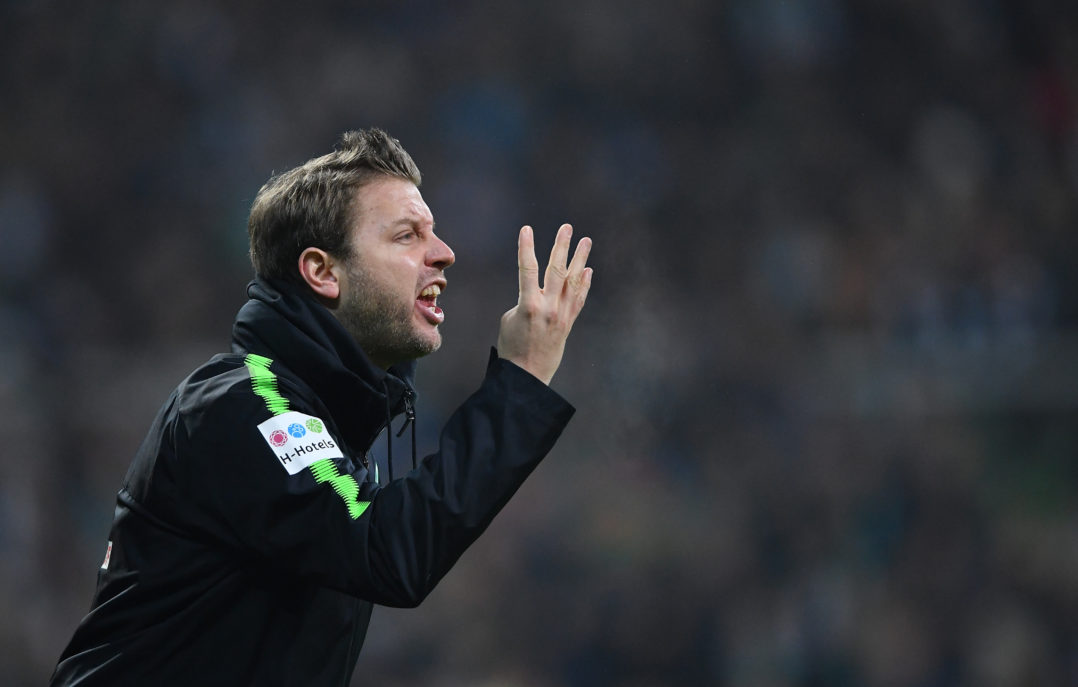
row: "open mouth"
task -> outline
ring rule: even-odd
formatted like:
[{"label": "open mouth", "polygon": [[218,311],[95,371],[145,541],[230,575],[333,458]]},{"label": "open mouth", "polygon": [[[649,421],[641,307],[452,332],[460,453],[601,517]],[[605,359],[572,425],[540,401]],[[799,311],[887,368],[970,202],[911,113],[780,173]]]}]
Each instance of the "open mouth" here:
[{"label": "open mouth", "polygon": [[441,287],[435,283],[423,289],[416,300],[417,306],[425,317],[429,322],[436,325],[441,323],[444,319],[444,313],[440,307],[436,304],[437,298],[441,293]]}]

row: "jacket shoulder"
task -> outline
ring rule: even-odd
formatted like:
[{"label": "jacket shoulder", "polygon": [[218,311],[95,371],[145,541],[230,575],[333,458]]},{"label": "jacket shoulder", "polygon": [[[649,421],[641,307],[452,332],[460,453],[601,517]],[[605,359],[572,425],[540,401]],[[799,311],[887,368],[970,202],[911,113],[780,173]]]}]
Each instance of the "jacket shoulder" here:
[{"label": "jacket shoulder", "polygon": [[[302,382],[274,364],[272,377],[266,375],[268,369],[242,355],[230,354],[215,357],[191,373],[174,391],[142,448],[125,486],[129,495],[144,508],[182,531],[201,531],[215,537],[225,537],[218,523],[254,513],[260,499],[271,501],[315,479],[288,469],[311,456],[342,455],[328,423],[318,417],[319,401]],[[273,434],[281,434],[282,445],[296,443],[294,434],[285,439],[277,424],[284,422],[286,432],[296,416],[302,416],[302,434],[320,439],[325,445],[309,441],[302,442],[302,456],[282,458]]]},{"label": "jacket shoulder", "polygon": [[295,410],[315,414],[310,407],[318,402],[301,381],[290,375],[274,375],[271,383],[261,376],[264,371],[250,364],[247,356],[221,353],[196,369],[178,385],[160,411],[138,452],[125,480],[125,487],[137,501],[152,500],[152,492],[169,492],[189,488],[191,479],[211,471],[235,469],[242,470],[248,457],[261,455],[269,450],[259,432],[258,426],[283,411]]},{"label": "jacket shoulder", "polygon": [[186,422],[204,415],[208,412],[251,413],[267,417],[284,411],[309,409],[317,399],[304,383],[285,369],[266,358],[252,355],[227,354],[215,357],[194,371],[181,383],[176,392],[176,414]]}]

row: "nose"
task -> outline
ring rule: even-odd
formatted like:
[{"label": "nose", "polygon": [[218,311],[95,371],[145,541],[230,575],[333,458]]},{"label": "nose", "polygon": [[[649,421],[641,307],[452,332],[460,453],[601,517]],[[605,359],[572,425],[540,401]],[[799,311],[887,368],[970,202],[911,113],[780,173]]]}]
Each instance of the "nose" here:
[{"label": "nose", "polygon": [[443,241],[439,238],[435,236],[427,254],[427,263],[432,266],[443,270],[452,265],[455,261],[455,255],[451,248]]}]

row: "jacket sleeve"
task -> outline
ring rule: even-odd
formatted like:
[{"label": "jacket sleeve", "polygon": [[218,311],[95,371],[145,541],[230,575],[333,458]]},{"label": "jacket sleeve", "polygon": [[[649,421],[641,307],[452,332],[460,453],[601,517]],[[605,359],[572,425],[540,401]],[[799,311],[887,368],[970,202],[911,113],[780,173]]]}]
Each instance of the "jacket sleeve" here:
[{"label": "jacket sleeve", "polygon": [[492,356],[482,386],[455,411],[441,431],[438,451],[424,458],[415,470],[381,488],[365,479],[364,469],[349,475],[345,459],[334,459],[330,476],[308,468],[292,475],[283,467],[256,425],[266,418],[255,413],[237,420],[233,434],[200,437],[197,425],[185,437],[196,464],[218,454],[215,478],[192,480],[185,489],[197,503],[201,528],[236,550],[286,572],[382,605],[413,606],[421,602],[498,513],[551,448],[574,412],[572,406],[536,378],[510,362]]}]

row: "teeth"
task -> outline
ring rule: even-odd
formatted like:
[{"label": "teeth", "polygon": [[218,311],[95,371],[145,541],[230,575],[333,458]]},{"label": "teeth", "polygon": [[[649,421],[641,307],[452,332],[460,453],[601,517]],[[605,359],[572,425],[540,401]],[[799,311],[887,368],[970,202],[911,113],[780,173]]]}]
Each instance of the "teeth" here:
[{"label": "teeth", "polygon": [[440,295],[441,291],[439,286],[437,284],[426,287],[420,294],[421,297],[436,297]]}]

